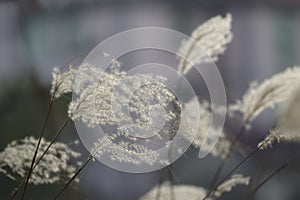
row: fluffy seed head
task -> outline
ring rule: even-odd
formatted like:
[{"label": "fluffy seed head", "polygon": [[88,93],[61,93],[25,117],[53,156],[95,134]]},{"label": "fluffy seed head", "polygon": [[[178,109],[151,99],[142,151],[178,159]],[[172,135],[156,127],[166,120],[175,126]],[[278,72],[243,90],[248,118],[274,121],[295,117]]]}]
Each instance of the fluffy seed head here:
[{"label": "fluffy seed head", "polygon": [[182,41],[182,43],[178,51],[178,55],[180,62],[178,67],[178,71],[185,74],[195,65],[203,63],[208,63],[217,61],[219,55],[224,53],[226,49],[226,45],[232,41],[231,23],[232,19],[231,14],[227,14],[224,18],[220,16],[214,17],[201,25],[192,32],[191,38],[186,41]]},{"label": "fluffy seed head", "polygon": [[278,129],[274,129],[270,131],[270,132],[265,138],[265,139],[258,144],[258,148],[262,150],[264,150],[268,148],[272,148],[276,143],[287,142],[291,142],[295,141],[299,142],[300,140],[300,133],[299,131],[295,132],[289,131],[285,131]]},{"label": "fluffy seed head", "polygon": [[290,95],[300,83],[300,67],[287,68],[284,72],[279,73],[268,79],[264,81],[260,84],[253,82],[248,90],[244,95],[241,101],[239,101],[234,105],[229,108],[232,111],[240,111],[243,115],[244,122],[249,122],[253,120],[257,116],[265,109],[269,107],[273,107],[277,104],[288,99]]},{"label": "fluffy seed head", "polygon": [[[51,147],[47,153],[39,163],[33,171],[30,179],[30,183],[37,185],[46,184],[51,184],[56,183],[63,182],[69,179],[73,174],[76,170],[76,166],[71,163],[72,160],[80,156],[80,154],[72,150],[66,145],[64,143],[56,142]],[[7,145],[7,146],[0,154],[0,171],[10,178],[16,180],[24,178],[30,167],[37,143],[37,139],[31,137],[27,137],[21,140],[16,140]],[[42,138],[39,152],[37,157],[38,159],[50,143],[43,139]]]},{"label": "fluffy seed head", "polygon": [[[192,141],[192,144],[197,148],[204,148],[208,145],[204,144],[210,139],[206,140],[205,141],[205,137],[211,138],[212,141],[216,135],[207,135],[208,128],[215,129],[212,125],[210,128],[210,125],[212,114],[209,103],[205,101],[199,101],[197,97],[195,97],[185,104],[183,110],[184,113],[188,113],[184,117],[182,126],[184,134],[188,140]],[[221,133],[220,137],[219,137],[217,142],[214,147],[210,153],[212,156],[224,158],[229,151],[230,145],[230,141],[226,138],[224,133]],[[199,107],[199,119],[194,119],[193,115],[189,115],[189,113],[194,113],[197,107]],[[198,129],[195,136],[191,135],[195,130],[195,123],[198,123]]]}]

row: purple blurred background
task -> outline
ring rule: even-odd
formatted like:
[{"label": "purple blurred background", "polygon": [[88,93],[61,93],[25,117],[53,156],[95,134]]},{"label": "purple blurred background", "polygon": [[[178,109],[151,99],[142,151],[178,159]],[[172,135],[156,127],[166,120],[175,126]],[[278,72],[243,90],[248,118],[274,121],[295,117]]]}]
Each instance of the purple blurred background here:
[{"label": "purple blurred background", "polygon": [[[9,141],[32,134],[37,135],[41,121],[46,109],[52,69],[55,66],[63,66],[74,60],[82,58],[100,42],[112,35],[135,27],[155,26],[173,29],[189,35],[192,30],[209,18],[219,14],[224,15],[229,12],[233,14],[233,30],[234,37],[225,54],[221,56],[217,64],[223,77],[228,97],[228,101],[232,103],[235,99],[240,97],[248,87],[250,81],[256,80],[260,81],[288,67],[300,64],[300,1],[294,0],[277,0],[245,1],[221,0],[158,1],[112,0],[99,1],[93,0],[39,0],[16,1],[0,1],[0,115],[1,137],[0,145],[1,151]],[[70,187],[61,199],[81,199],[126,200],[136,199],[147,191],[158,182],[159,172],[144,174],[128,174],[116,171],[96,162],[88,166],[80,176],[81,182]],[[174,165],[174,170],[181,184],[192,184],[207,187],[220,160],[210,157],[200,161],[197,157],[197,151],[193,149],[187,153],[187,157],[180,158]],[[294,169],[289,168],[268,182],[256,195],[256,199],[289,200],[295,200],[300,199],[299,185],[300,181],[299,166]],[[252,175],[260,162],[259,167],[264,167],[264,176],[268,174],[282,162],[286,156],[296,151],[296,145],[286,144],[279,148],[258,155],[245,164],[239,171],[245,175]],[[274,126],[276,119],[276,111],[266,111],[254,122],[253,129],[243,138],[242,142],[251,149],[263,138],[267,130]],[[55,193],[61,186],[29,187],[27,199],[52,199]],[[65,115],[67,99],[58,105],[54,112],[48,133],[49,135],[60,126]],[[0,190],[1,198],[6,199],[15,184],[4,176],[0,175]],[[247,194],[249,188],[239,187],[232,192],[224,195],[221,199],[240,199]],[[77,138],[74,127],[69,127],[61,140],[69,141]],[[235,163],[242,159],[242,155],[235,155],[224,170],[228,171]],[[226,127],[233,131],[237,129],[240,122],[231,120]],[[78,147],[83,154],[88,155],[83,147]]]}]

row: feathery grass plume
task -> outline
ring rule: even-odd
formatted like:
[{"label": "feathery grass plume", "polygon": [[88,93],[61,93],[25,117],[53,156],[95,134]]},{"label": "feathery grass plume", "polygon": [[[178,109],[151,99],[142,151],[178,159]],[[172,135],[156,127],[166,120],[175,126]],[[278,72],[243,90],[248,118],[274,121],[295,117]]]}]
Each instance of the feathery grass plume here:
[{"label": "feathery grass plume", "polygon": [[277,125],[280,130],[288,131],[286,132],[299,133],[300,131],[300,125],[299,121],[300,115],[300,89],[299,87],[294,91],[293,91],[287,101],[287,103],[283,104],[280,110]]},{"label": "feathery grass plume", "polygon": [[191,69],[193,65],[197,65],[202,63],[206,63],[213,62],[217,61],[219,55],[224,53],[226,49],[226,45],[231,42],[233,35],[231,31],[231,23],[232,19],[231,14],[227,14],[224,18],[220,16],[217,16],[212,18],[194,30],[191,35],[190,39],[182,41],[178,51],[178,55],[180,62],[178,67],[178,71],[185,74]]},{"label": "feathery grass plume", "polygon": [[[114,161],[128,163],[138,165],[146,165],[151,166],[159,164],[163,164],[164,165],[170,162],[168,158],[162,158],[156,151],[170,144],[172,138],[176,135],[178,128],[180,109],[177,104],[179,102],[171,102],[171,104],[166,106],[166,110],[171,110],[168,112],[175,112],[175,118],[167,118],[163,126],[158,129],[146,127],[141,126],[137,123],[131,124],[118,124],[117,132],[112,132],[106,133],[104,137],[98,140],[94,145],[92,156],[99,159],[104,158],[102,157],[108,158]],[[148,132],[149,135],[135,135],[139,130],[144,134]],[[149,101],[145,98],[147,103]],[[136,129],[137,126],[140,129]],[[157,96],[159,96],[157,92]]]},{"label": "feathery grass plume", "polygon": [[286,142],[295,142],[300,141],[300,132],[298,131],[299,132],[286,131],[278,129],[272,129],[274,130],[270,130],[270,132],[265,138],[265,139],[258,144],[258,148],[261,150],[264,150],[268,148],[272,148],[275,143]]},{"label": "feathery grass plume", "polygon": [[265,109],[269,107],[273,107],[277,104],[281,102],[286,100],[294,89],[300,84],[300,67],[296,66],[296,67],[286,69],[286,70],[273,76],[273,77],[264,81],[260,84],[255,82],[251,83],[249,89],[244,95],[241,101],[238,101],[236,104],[229,107],[229,110],[234,111],[239,111],[243,114],[243,118],[244,122],[250,122],[257,116]]},{"label": "feathery grass plume", "polygon": [[54,100],[59,98],[64,94],[71,92],[72,92],[72,89],[74,81],[76,69],[75,69],[70,66],[68,71],[62,73],[58,67],[54,67],[52,73],[52,86],[50,90],[50,93],[53,99]]},{"label": "feathery grass plume", "polygon": [[[198,186],[188,185],[174,185],[172,189],[176,200],[197,200],[202,199],[205,195],[207,190],[203,188]],[[160,200],[171,200],[171,192],[170,185],[166,183],[165,183],[159,187],[157,186],[155,187],[150,191],[139,199],[140,200],[156,200],[156,196],[159,189],[160,195]]]},{"label": "feathery grass plume", "polygon": [[[96,125],[113,124],[118,123],[124,125],[128,125],[133,124],[138,126],[154,128],[155,123],[153,121],[154,116],[149,115],[155,115],[155,112],[150,113],[152,109],[158,108],[162,108],[166,109],[170,102],[177,102],[176,98],[173,93],[162,84],[166,79],[163,77],[157,76],[150,74],[136,74],[126,76],[125,72],[111,73],[104,72],[97,68],[89,66],[89,67],[79,68],[76,76],[79,81],[77,81],[81,87],[75,86],[75,88],[85,88],[80,91],[74,88],[79,93],[79,97],[70,103],[68,112],[70,117],[74,120],[80,120],[92,127]],[[92,84],[91,84],[86,87],[82,87],[85,81],[91,81],[92,78],[85,73],[90,69],[93,74],[99,74],[99,76],[95,76],[100,80],[93,80]],[[166,113],[167,119],[173,119],[176,115],[171,111]]]},{"label": "feathery grass plume", "polygon": [[[54,67],[52,73],[52,86],[50,90],[50,94],[52,95],[54,99],[58,99],[59,98],[64,94],[70,93],[71,92],[76,92],[74,93],[78,94],[81,92],[84,85],[88,81],[93,81],[97,78],[96,77],[101,75],[103,71],[100,68],[90,67],[84,63],[80,68],[80,72],[78,68],[73,68],[71,65],[67,71],[63,72],[57,67]],[[76,87],[74,87],[76,77],[79,78],[76,80],[82,80],[76,82]],[[86,81],[81,81],[84,80]]]},{"label": "feathery grass plume", "polygon": [[[164,77],[151,74],[127,74],[118,70],[113,70],[108,72],[104,72],[100,69],[90,66],[84,66],[78,69],[76,77],[76,83],[74,87],[75,95],[78,91],[78,98],[73,100],[69,105],[68,115],[73,121],[78,120],[90,127],[94,127],[98,125],[104,125],[113,128],[106,132],[105,137],[100,139],[95,145],[95,157],[99,158],[108,156],[112,160],[136,164],[143,164],[152,165],[155,163],[166,163],[167,161],[163,160],[159,160],[155,152],[169,143],[176,134],[180,117],[181,105],[176,97],[164,84],[167,79]],[[98,74],[97,76],[90,78],[89,73],[89,67],[93,75]],[[81,91],[77,90],[77,81],[79,84]],[[91,80],[91,84],[86,82]]]},{"label": "feathery grass plume", "polygon": [[244,177],[244,176],[240,174],[236,174],[234,175],[233,175],[227,180],[219,186],[218,187],[213,193],[213,195],[215,199],[221,197],[221,195],[225,192],[230,192],[233,188],[234,187],[238,185],[249,185],[250,181],[250,177]]},{"label": "feathery grass plume", "polygon": [[[187,200],[185,199],[194,200],[198,200],[203,198],[206,196],[207,190],[204,188],[199,186],[187,185],[174,185],[172,186],[172,190],[174,193],[175,198],[176,196],[176,200]],[[211,200],[220,198],[222,194],[226,192],[230,192],[235,186],[240,185],[249,185],[250,179],[250,177],[245,177],[239,174],[235,174],[218,187],[216,191],[214,191],[211,196],[205,199],[210,200]],[[138,199],[141,200],[155,200],[159,189],[160,197],[160,199],[167,200],[171,200],[171,185],[167,183],[165,183],[160,186],[155,187],[146,194],[140,198]]]},{"label": "feathery grass plume", "polygon": [[115,135],[111,136],[106,136],[104,137],[94,144],[94,148],[92,151],[92,156],[95,158],[101,159],[102,157],[106,157],[107,159],[107,156],[113,161],[138,165],[144,164],[149,166],[153,166],[154,164],[160,162],[164,162],[160,160],[159,161],[159,157],[158,153],[150,149],[144,145],[142,144],[132,143],[132,141],[128,140],[127,141],[121,140],[117,140],[120,138]]},{"label": "feathery grass plume", "polygon": [[[68,93],[73,92],[76,94],[80,94],[85,87],[84,87],[89,81],[89,83],[97,81],[101,75],[102,75],[103,71],[100,67],[92,67],[85,63],[84,63],[79,67],[81,68],[74,68],[73,66],[69,66],[69,69],[63,73],[58,67],[54,67],[52,71],[52,86],[50,90],[51,95],[54,100],[60,98],[63,94],[67,94]],[[112,60],[110,66],[109,64],[109,69],[117,74],[121,65],[117,60],[113,59]],[[76,85],[75,82],[75,77],[76,79]]]},{"label": "feathery grass plume", "polygon": [[[191,141],[195,147],[200,149],[202,145],[205,147],[204,140],[206,136],[208,129],[210,128],[214,129],[214,127],[209,127],[211,120],[212,114],[210,108],[210,104],[206,101],[199,101],[197,97],[195,97],[192,99],[184,105],[183,112],[187,114],[186,116],[183,116],[183,120],[182,129],[187,139]],[[223,158],[228,152],[230,148],[230,142],[226,137],[224,133],[221,133],[217,143],[215,145],[210,154],[215,157],[219,157]],[[197,107],[199,106],[199,122],[190,115],[188,115],[189,113],[193,113],[193,112],[198,109],[194,109]],[[190,134],[195,132],[194,128],[196,127],[194,123],[198,123],[198,129],[194,138],[192,135]],[[206,137],[216,137],[215,135],[211,135]]]},{"label": "feathery grass plume", "polygon": [[[104,73],[99,70],[98,74],[102,75],[100,80],[88,86],[84,90],[80,91],[82,87],[78,86],[85,83],[83,82],[90,80],[84,70],[82,72],[79,68],[78,73],[78,81],[78,85],[74,86],[79,89],[74,89],[74,93],[79,93],[79,97],[76,99],[71,101],[68,111],[69,117],[73,120],[79,119],[85,123],[89,124],[91,126],[98,124],[102,124],[109,123],[114,121],[111,106],[111,101],[113,88],[117,85],[120,80],[120,76],[114,74]],[[97,70],[93,67],[89,67],[92,71]]]},{"label": "feathery grass plume", "polygon": [[[70,149],[66,144],[59,142],[55,142],[51,147],[48,152],[40,162],[32,173],[29,183],[36,185],[47,184],[52,184],[66,181],[71,177],[76,170],[76,166],[80,163],[72,164],[72,160],[78,158],[81,154]],[[38,140],[33,137],[25,137],[24,139],[12,141],[0,154],[0,171],[10,178],[14,180],[18,180],[24,177],[30,167],[35,148]],[[38,156],[38,158],[50,143],[42,139]]]}]

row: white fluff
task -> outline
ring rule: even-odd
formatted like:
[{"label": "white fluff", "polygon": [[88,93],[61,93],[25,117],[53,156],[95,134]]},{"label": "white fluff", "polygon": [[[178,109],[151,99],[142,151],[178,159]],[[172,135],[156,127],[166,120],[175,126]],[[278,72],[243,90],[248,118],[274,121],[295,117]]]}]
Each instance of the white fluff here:
[{"label": "white fluff", "polygon": [[203,63],[208,63],[217,61],[219,55],[224,53],[226,49],[226,45],[231,42],[233,35],[231,31],[231,23],[232,19],[231,14],[227,14],[224,18],[220,16],[217,16],[212,18],[195,29],[191,34],[191,38],[186,41],[182,41],[182,43],[178,51],[178,55],[180,62],[178,67],[178,71],[185,74],[195,65]]},{"label": "white fluff", "polygon": [[269,79],[267,79],[260,84],[253,82],[250,86],[248,90],[244,95],[241,101],[239,101],[234,105],[230,106],[230,111],[239,111],[243,114],[243,118],[244,122],[249,122],[253,120],[257,116],[265,109],[269,107],[273,107],[277,104],[288,99],[291,93],[295,88],[299,86],[300,82],[300,67],[296,66],[298,67],[289,68],[282,72],[275,75]]},{"label": "white fluff", "polygon": [[[37,166],[33,171],[30,179],[30,183],[37,185],[46,184],[50,184],[62,182],[67,180],[72,177],[76,170],[76,165],[71,165],[71,160],[80,156],[80,154],[72,150],[66,145],[60,142],[55,142],[51,147],[46,154],[41,160]],[[32,137],[27,137],[21,140],[16,140],[7,145],[7,146],[0,154],[0,171],[12,179],[17,179],[24,178],[27,172],[31,165],[32,160],[38,140]],[[39,158],[48,146],[49,143],[42,138],[39,151],[37,158]]]}]

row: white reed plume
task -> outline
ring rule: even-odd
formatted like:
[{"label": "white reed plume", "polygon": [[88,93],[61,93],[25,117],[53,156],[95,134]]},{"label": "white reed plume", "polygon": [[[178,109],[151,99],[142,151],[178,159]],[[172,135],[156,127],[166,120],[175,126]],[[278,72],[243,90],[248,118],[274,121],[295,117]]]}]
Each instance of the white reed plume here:
[{"label": "white reed plume", "polygon": [[283,130],[288,132],[297,133],[299,134],[300,130],[300,125],[299,121],[300,115],[300,89],[298,86],[297,89],[293,91],[288,99],[285,104],[283,104],[280,110],[279,114],[278,121],[277,125],[280,130]]},{"label": "white reed plume", "polygon": [[158,153],[150,149],[143,144],[132,143],[129,137],[126,137],[127,141],[122,140],[120,141],[117,140],[121,138],[116,135],[112,136],[106,136],[100,139],[94,144],[94,148],[92,151],[92,156],[101,160],[102,157],[109,157],[112,161],[116,161],[124,163],[128,163],[137,165],[141,165],[141,164],[145,165],[152,166],[156,163],[163,162],[159,158]]},{"label": "white reed plume", "polygon": [[235,186],[240,185],[249,185],[250,181],[250,177],[244,177],[244,176],[240,174],[237,174],[233,175],[227,180],[223,183],[217,187],[216,191],[213,192],[213,196],[216,198],[222,197],[220,196],[225,192],[230,192]]},{"label": "white reed plume", "polygon": [[[72,160],[79,157],[80,153],[76,152],[71,149],[65,144],[60,142],[55,142],[51,147],[37,166],[33,171],[30,179],[30,183],[37,185],[44,184],[51,184],[56,183],[63,182],[69,179],[73,174],[76,170],[78,163],[72,164]],[[30,137],[26,137],[25,139],[12,141],[0,154],[0,171],[10,178],[14,180],[24,178],[27,172],[31,165],[32,158],[35,151],[35,148],[37,143],[37,139]],[[37,157],[41,156],[42,152],[46,149],[49,144],[46,140],[42,139],[39,153]]]},{"label": "white reed plume", "polygon": [[[163,185],[157,186],[153,188],[147,193],[138,200],[155,200],[158,193],[160,194],[160,198],[158,199],[167,200],[171,200],[173,195],[174,196],[176,200],[187,200],[185,199],[193,200],[197,200],[201,199],[205,197],[208,191],[204,188],[199,186],[189,185],[171,185],[168,183],[164,183]],[[222,194],[226,192],[230,192],[235,186],[240,185],[249,185],[250,179],[250,177],[245,177],[239,174],[236,174],[232,176],[217,188],[217,190],[212,193],[208,198],[205,199],[210,200],[214,200],[220,198]],[[173,194],[172,196],[171,191]]]},{"label": "white reed plume", "polygon": [[67,93],[72,92],[73,83],[74,83],[75,74],[76,70],[70,66],[68,71],[62,73],[58,67],[54,67],[52,73],[52,86],[50,90],[50,93],[53,99],[53,100],[57,99],[62,96],[62,95]]},{"label": "white reed plume", "polygon": [[269,79],[265,80],[260,85],[255,82],[251,83],[250,87],[243,97],[242,100],[237,102],[236,104],[229,107],[230,111],[239,111],[243,114],[243,118],[244,122],[249,122],[253,120],[257,116],[265,109],[269,107],[273,107],[277,104],[288,99],[291,93],[300,83],[300,67],[296,66],[298,67],[289,68],[282,72],[275,75]]},{"label": "white reed plume", "polygon": [[[164,86],[163,82],[167,80],[164,77],[152,75],[153,74],[141,74],[127,75],[123,72],[111,73],[104,72],[94,67],[89,66],[88,68],[92,71],[92,74],[98,74],[97,80],[93,80],[94,76],[90,77],[88,71],[87,67],[77,69],[76,82],[74,89],[75,93],[78,93],[78,98],[75,99],[70,103],[68,112],[70,117],[74,120],[80,120],[92,127],[96,125],[111,124],[121,124],[120,129],[127,127],[140,126],[154,128],[155,123],[153,121],[154,116],[149,116],[156,114],[151,109],[162,108],[167,111],[166,116],[167,120],[171,120],[175,117],[175,113],[171,111],[166,110],[168,106],[171,102],[177,102],[176,98],[172,92]],[[91,81],[91,83],[86,83],[87,81]]]},{"label": "white reed plume", "polygon": [[173,192],[176,200],[198,200],[204,198],[204,197],[206,193],[206,189],[203,188],[198,186],[188,185],[178,185],[170,186],[169,184],[165,183],[163,185],[154,187],[153,189],[139,199],[140,200],[156,200],[156,196],[159,191],[160,196],[159,200],[171,200],[172,198],[171,192]]},{"label": "white reed plume", "polygon": [[299,142],[300,140],[300,132],[298,131],[295,132],[291,131],[286,131],[278,129],[274,129],[270,131],[270,132],[265,138],[265,139],[258,144],[258,148],[262,150],[264,150],[268,148],[272,148],[276,143],[287,142]]},{"label": "white reed plume", "polygon": [[167,161],[163,159],[159,159],[156,151],[172,140],[178,128],[177,126],[180,116],[181,106],[177,98],[168,87],[164,86],[167,78],[152,74],[127,74],[118,70],[105,72],[95,67],[86,65],[78,68],[75,83],[73,89],[73,94],[78,97],[73,99],[69,105],[68,113],[70,118],[74,121],[82,122],[89,127],[93,128],[98,125],[108,126],[117,128],[116,130],[112,129],[94,145],[95,157],[100,159],[104,156],[108,156],[112,160],[130,163],[138,165],[141,164],[151,165],[159,163],[166,163]]},{"label": "white reed plume", "polygon": [[[197,97],[195,97],[185,104],[183,110],[184,113],[188,113],[183,117],[183,122],[182,127],[184,134],[188,140],[192,141],[193,145],[197,148],[205,147],[204,141],[205,143],[205,138],[209,128],[210,128],[214,131],[215,127],[213,125],[209,127],[211,120],[212,114],[209,103],[205,101],[199,101]],[[230,141],[226,138],[225,133],[222,132],[217,142],[214,147],[211,151],[210,154],[215,157],[220,157],[222,158],[227,155],[230,148]],[[199,109],[199,120],[195,119],[191,113],[193,113],[197,110],[197,106]],[[213,140],[213,137],[218,137],[215,135],[209,135],[206,137],[211,137]],[[194,125],[198,123],[198,130],[194,130],[196,126]],[[196,132],[195,138],[190,134]]]},{"label": "white reed plume", "polygon": [[232,19],[231,14],[227,14],[224,18],[220,16],[213,17],[195,29],[192,33],[190,39],[182,41],[182,43],[178,51],[178,55],[180,62],[178,67],[178,71],[185,74],[195,65],[203,63],[208,63],[217,61],[219,55],[224,53],[226,49],[226,45],[231,42],[233,35],[231,31],[231,23]]}]

